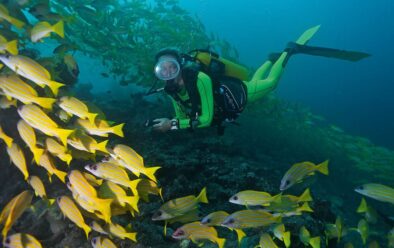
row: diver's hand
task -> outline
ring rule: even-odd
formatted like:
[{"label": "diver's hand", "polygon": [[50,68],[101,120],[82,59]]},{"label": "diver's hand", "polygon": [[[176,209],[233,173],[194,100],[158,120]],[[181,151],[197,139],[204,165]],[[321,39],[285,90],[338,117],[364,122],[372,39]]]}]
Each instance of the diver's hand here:
[{"label": "diver's hand", "polygon": [[171,128],[171,120],[167,118],[161,118],[153,120],[154,125],[152,126],[155,131],[166,132],[170,130]]}]

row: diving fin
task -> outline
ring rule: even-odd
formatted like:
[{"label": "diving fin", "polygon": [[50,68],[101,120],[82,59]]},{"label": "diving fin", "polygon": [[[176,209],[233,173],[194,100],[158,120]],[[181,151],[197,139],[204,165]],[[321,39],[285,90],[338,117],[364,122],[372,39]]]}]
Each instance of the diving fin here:
[{"label": "diving fin", "polygon": [[296,42],[289,42],[287,46],[287,48],[292,55],[294,54],[298,54],[298,53],[311,55],[316,56],[320,56],[339,59],[344,60],[355,62],[363,59],[372,55],[366,53],[354,51],[349,51],[337,49],[321,47],[319,47],[304,45],[297,44]]}]

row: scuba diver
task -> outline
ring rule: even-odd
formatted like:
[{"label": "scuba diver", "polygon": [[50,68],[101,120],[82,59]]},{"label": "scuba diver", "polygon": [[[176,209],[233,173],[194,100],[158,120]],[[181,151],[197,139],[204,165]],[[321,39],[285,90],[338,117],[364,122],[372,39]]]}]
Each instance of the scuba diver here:
[{"label": "scuba diver", "polygon": [[[268,59],[254,74],[251,80],[247,82],[248,74],[247,68],[220,57],[216,54],[207,50],[194,50],[186,54],[180,54],[178,50],[169,48],[160,51],[155,55],[156,63],[154,70],[157,79],[165,81],[164,91],[170,96],[175,112],[175,118],[159,118],[152,121],[147,121],[146,126],[152,125],[154,130],[164,132],[171,130],[184,129],[193,129],[211,126],[217,126],[219,135],[223,135],[224,129],[223,123],[233,123],[245,107],[247,102],[253,102],[260,99],[275,89],[286,65],[291,56],[298,53],[328,57],[351,61],[358,61],[371,55],[365,53],[318,47],[308,46],[307,43],[319,29],[320,25],[307,30],[299,37],[297,41],[288,43],[287,47],[283,52],[270,54]],[[148,94],[152,93],[153,86]]]}]

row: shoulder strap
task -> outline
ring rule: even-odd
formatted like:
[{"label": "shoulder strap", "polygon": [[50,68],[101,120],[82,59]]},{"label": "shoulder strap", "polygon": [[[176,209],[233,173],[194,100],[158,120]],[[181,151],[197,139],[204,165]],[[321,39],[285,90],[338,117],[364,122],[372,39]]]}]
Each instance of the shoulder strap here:
[{"label": "shoulder strap", "polygon": [[183,68],[182,73],[183,81],[184,79],[186,89],[191,103],[192,109],[190,115],[191,118],[198,116],[199,110],[200,98],[198,92],[197,84],[199,69],[198,71],[198,67],[191,65],[192,66],[187,66]]}]

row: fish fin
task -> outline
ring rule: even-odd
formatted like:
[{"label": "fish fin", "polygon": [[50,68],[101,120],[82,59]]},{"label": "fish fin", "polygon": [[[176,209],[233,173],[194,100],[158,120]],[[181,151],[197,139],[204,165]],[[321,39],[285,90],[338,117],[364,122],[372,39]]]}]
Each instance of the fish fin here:
[{"label": "fish fin", "polygon": [[301,207],[297,208],[297,211],[302,212],[302,211],[307,212],[313,212],[313,210],[312,210],[307,202],[304,202]]},{"label": "fish fin", "polygon": [[20,29],[26,24],[24,22],[10,16],[9,17],[9,22],[11,23],[16,27]]},{"label": "fish fin", "polygon": [[108,151],[106,147],[108,142],[108,140],[105,140],[105,141],[98,143],[96,147],[96,150],[101,151],[107,154],[108,154]]},{"label": "fish fin", "polygon": [[359,206],[357,209],[357,213],[363,213],[367,212],[368,208],[365,198],[363,197]]},{"label": "fish fin", "polygon": [[298,198],[298,202],[304,202],[313,201],[313,200],[310,193],[310,189],[308,188],[307,188],[302,195]]},{"label": "fish fin", "polygon": [[216,241],[218,245],[219,248],[223,248],[226,241],[226,239],[220,238],[219,237]]},{"label": "fish fin", "polygon": [[244,237],[246,236],[245,231],[244,233],[242,229],[233,229],[237,234],[238,245],[240,246]]},{"label": "fish fin", "polygon": [[328,166],[329,160],[327,160],[317,165],[317,170],[323,174],[325,175],[329,175]]},{"label": "fish fin", "polygon": [[208,203],[208,199],[206,193],[206,187],[204,187],[201,191],[199,195],[197,197],[198,202],[207,203]]},{"label": "fish fin", "polygon": [[66,85],[55,81],[49,80],[49,86],[54,95],[57,96],[58,94],[59,88],[64,86]]},{"label": "fish fin", "polygon": [[36,99],[35,97],[35,103],[36,103],[40,106],[46,109],[51,110],[53,105],[56,101],[56,99],[52,98],[37,97]]},{"label": "fish fin", "polygon": [[11,96],[7,95],[5,95],[5,96],[8,101],[12,101],[13,99]]},{"label": "fish fin", "polygon": [[62,129],[57,129],[56,132],[58,135],[58,139],[59,137],[65,147],[67,147],[67,140],[70,135],[74,132],[74,130]]},{"label": "fish fin", "polygon": [[134,196],[138,196],[139,195],[138,192],[137,187],[141,180],[142,179],[138,179],[130,181],[129,182],[129,186],[132,191],[132,192]]},{"label": "fish fin", "polygon": [[164,230],[163,228],[164,236],[166,236],[167,230],[167,221],[165,221]]},{"label": "fish fin", "polygon": [[56,202],[56,199],[47,199],[48,201],[48,205],[51,206]]},{"label": "fish fin", "polygon": [[91,227],[85,224],[82,229],[83,229],[86,235],[87,240],[89,236],[89,234],[91,231]]},{"label": "fish fin", "polygon": [[57,170],[53,173],[64,183],[66,182],[65,179],[67,175],[67,173],[59,170]]},{"label": "fish fin", "polygon": [[32,148],[32,151],[34,159],[37,165],[38,164],[39,164],[40,159],[43,153],[44,153],[44,149],[39,148],[35,147],[37,148]]},{"label": "fish fin", "polygon": [[318,237],[314,237],[309,240],[309,244],[313,247],[311,248],[320,248],[320,242],[321,240],[319,236]]},{"label": "fish fin", "polygon": [[17,40],[13,40],[9,42],[6,45],[5,49],[10,53],[13,55],[17,55],[18,54],[18,50],[17,46],[18,42]]},{"label": "fish fin", "polygon": [[6,144],[8,148],[11,148],[13,142],[13,138],[9,137],[10,136],[5,136],[3,139]]},{"label": "fish fin", "polygon": [[98,114],[96,113],[88,113],[87,116],[88,119],[91,124],[95,125],[95,120]]},{"label": "fish fin", "polygon": [[285,244],[286,248],[289,247],[290,247],[291,243],[291,234],[288,230],[287,232],[284,232],[283,237],[283,241]]},{"label": "fish fin", "polygon": [[101,199],[97,198],[94,200],[97,205],[98,205],[98,209],[104,218],[105,222],[107,223],[111,223],[111,204],[113,201],[113,199]]},{"label": "fish fin", "polygon": [[[276,195],[271,197],[270,202],[281,202],[281,200],[282,192]],[[271,204],[269,202],[267,206]]]},{"label": "fish fin", "polygon": [[162,188],[160,188],[159,191],[159,195],[162,201],[163,203],[164,201],[162,194]]},{"label": "fish fin", "polygon": [[65,154],[65,157],[64,157],[66,161],[64,161],[68,164],[66,165],[70,165],[70,164],[73,158],[70,154]]},{"label": "fish fin", "polygon": [[139,200],[139,196],[130,196],[128,197],[124,197],[124,201],[128,203],[132,208],[134,210],[138,213],[139,213],[138,204]]},{"label": "fish fin", "polygon": [[144,174],[150,179],[156,183],[157,183],[157,180],[154,174],[155,174],[156,171],[162,167],[147,167],[149,168],[145,168],[145,172]]},{"label": "fish fin", "polygon": [[127,238],[135,242],[138,240],[136,238],[137,234],[138,233],[127,233],[126,238]]},{"label": "fish fin", "polygon": [[64,38],[64,23],[61,19],[60,21],[52,26],[52,28],[53,32],[57,33],[61,38]]},{"label": "fish fin", "polygon": [[124,125],[126,124],[124,123],[117,125],[112,127],[112,132],[116,135],[120,137],[124,137],[123,129],[122,131]]}]

